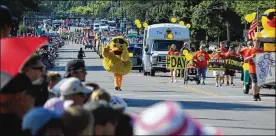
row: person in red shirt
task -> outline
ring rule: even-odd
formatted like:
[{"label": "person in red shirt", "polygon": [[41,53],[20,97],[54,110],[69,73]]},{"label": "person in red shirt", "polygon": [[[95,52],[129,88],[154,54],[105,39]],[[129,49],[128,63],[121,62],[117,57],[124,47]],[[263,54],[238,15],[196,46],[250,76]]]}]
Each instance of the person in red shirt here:
[{"label": "person in red shirt", "polygon": [[[248,55],[248,52],[252,46],[253,45],[252,41],[247,41],[247,45],[243,48],[242,49],[242,44],[240,44],[238,49],[237,52],[240,56],[241,54],[241,56],[243,59],[244,61],[244,57],[245,59]],[[244,69],[242,69],[243,72],[241,74],[241,79],[243,82],[244,78],[243,80],[244,76]],[[243,63],[247,63],[245,60]]]},{"label": "person in red shirt", "polygon": [[[176,49],[176,45],[174,44],[172,44],[168,52],[168,56],[179,56],[180,52]],[[171,81],[171,82],[176,81],[174,82],[178,82],[176,78],[176,70],[174,69],[170,69]]]},{"label": "person in red shirt", "polygon": [[254,43],[254,47],[249,50],[247,55],[248,55],[245,59],[245,61],[248,61],[249,67],[249,71],[252,83],[253,99],[255,101],[259,101],[257,100],[261,101],[261,99],[259,95],[260,89],[261,88],[257,86],[257,82],[256,69],[256,65],[254,61],[255,61],[256,54],[261,53],[263,53],[263,51],[260,47],[260,43],[259,39],[255,39],[257,40],[254,40],[253,45]]},{"label": "person in red shirt", "polygon": [[200,46],[200,50],[196,52],[194,56],[193,55],[193,60],[196,62],[198,77],[202,77],[203,81],[202,84],[205,85],[205,81],[207,68],[207,63],[210,58],[209,54],[205,51],[204,50],[204,46]]},{"label": "person in red shirt", "polygon": [[[223,78],[224,74],[224,71],[217,70],[219,71],[213,71],[213,75],[215,76],[216,83],[216,87],[220,86],[218,85],[222,86],[222,81],[224,77]],[[212,59],[220,59],[224,60],[226,58],[224,54],[222,53],[220,49],[217,49],[216,52],[216,54],[214,55]]]},{"label": "person in red shirt", "polygon": [[[234,78],[233,78],[235,74],[235,70],[231,70],[226,68],[225,71],[226,79],[226,83],[227,81],[226,85],[229,86],[229,79],[230,77],[231,85],[234,86],[235,86],[233,82]],[[225,55],[226,58],[235,58],[233,59],[238,60],[238,55],[235,51],[234,47],[231,46],[229,49],[229,50]]]},{"label": "person in red shirt", "polygon": [[220,49],[219,47],[220,50],[223,54],[228,52],[227,48],[225,48],[225,44],[222,40],[220,43]]}]

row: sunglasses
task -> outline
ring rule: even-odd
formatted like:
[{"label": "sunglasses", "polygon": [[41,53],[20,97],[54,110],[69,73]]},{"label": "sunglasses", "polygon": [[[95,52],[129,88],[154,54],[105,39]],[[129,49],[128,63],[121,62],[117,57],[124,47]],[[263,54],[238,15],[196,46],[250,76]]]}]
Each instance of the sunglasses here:
[{"label": "sunglasses", "polygon": [[276,12],[271,12],[262,16],[266,16],[269,20],[271,20],[276,16]]},{"label": "sunglasses", "polygon": [[118,38],[111,41],[115,42],[113,43],[126,44],[126,42],[122,39]]},{"label": "sunglasses", "polygon": [[79,72],[84,73],[88,71],[84,68],[85,69],[76,70],[76,72]]},{"label": "sunglasses", "polygon": [[31,69],[43,71],[44,69],[44,67],[42,66],[38,66],[40,67],[31,67]]}]

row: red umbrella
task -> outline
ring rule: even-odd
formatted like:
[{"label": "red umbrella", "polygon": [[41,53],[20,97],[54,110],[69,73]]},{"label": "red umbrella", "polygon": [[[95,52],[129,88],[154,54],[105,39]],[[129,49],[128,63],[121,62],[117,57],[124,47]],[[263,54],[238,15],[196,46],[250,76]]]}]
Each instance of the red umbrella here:
[{"label": "red umbrella", "polygon": [[16,37],[18,38],[9,38],[1,39],[0,49],[1,51],[1,58],[0,56],[1,62],[0,66],[1,82],[1,90],[10,80],[10,79],[18,73],[20,69],[24,64],[27,59],[39,48],[46,42],[47,42],[47,38],[26,37],[22,38]]}]

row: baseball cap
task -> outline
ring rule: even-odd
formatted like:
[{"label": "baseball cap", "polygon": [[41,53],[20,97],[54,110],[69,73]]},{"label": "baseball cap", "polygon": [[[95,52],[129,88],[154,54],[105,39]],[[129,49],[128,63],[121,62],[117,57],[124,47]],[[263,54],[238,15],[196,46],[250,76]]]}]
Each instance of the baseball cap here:
[{"label": "baseball cap", "polygon": [[61,118],[61,114],[59,114],[53,111],[47,109],[41,108],[43,107],[39,107],[31,110],[24,116],[22,123],[22,130],[30,130],[32,135],[37,135],[37,134],[41,128],[42,128],[52,120],[55,119],[59,119]]},{"label": "baseball cap", "polygon": [[[35,96],[36,93],[34,91],[34,87],[31,81],[26,75],[22,74],[18,74],[10,80],[0,91],[0,94],[12,94],[19,93],[25,91],[27,91],[27,93],[33,96]],[[2,80],[1,78],[1,81],[2,82],[5,82],[3,81]]]},{"label": "baseball cap", "polygon": [[87,94],[92,92],[91,88],[85,87],[79,79],[75,77],[71,77],[69,78],[63,79],[65,80],[61,83],[60,88],[60,92],[61,96],[65,96],[70,95],[81,93]]},{"label": "baseball cap", "polygon": [[24,68],[43,68],[44,66],[42,62],[41,61],[41,57],[38,55],[32,55],[26,62],[23,67]]},{"label": "baseball cap", "polygon": [[69,72],[72,71],[79,70],[77,69],[85,68],[85,65],[83,61],[79,60],[74,60],[70,61],[67,63],[65,77],[68,77],[69,76]]},{"label": "baseball cap", "polygon": [[0,26],[2,25],[9,24],[11,25],[18,22],[18,19],[15,17],[13,17],[11,12],[9,8],[3,5],[0,5],[0,15],[1,17]]}]

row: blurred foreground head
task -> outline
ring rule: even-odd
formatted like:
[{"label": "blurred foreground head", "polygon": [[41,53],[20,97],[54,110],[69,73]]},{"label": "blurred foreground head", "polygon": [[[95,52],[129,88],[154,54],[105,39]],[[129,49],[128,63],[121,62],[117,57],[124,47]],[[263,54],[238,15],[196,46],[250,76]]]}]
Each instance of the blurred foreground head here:
[{"label": "blurred foreground head", "polygon": [[150,107],[141,113],[135,118],[134,129],[134,135],[165,135],[169,136],[194,135],[221,135],[221,132],[211,127],[206,127],[202,125],[197,121],[185,113],[184,112],[180,104],[179,103],[166,101],[167,102],[161,102],[154,105]]},{"label": "blurred foreground head", "polygon": [[34,108],[25,115],[22,122],[22,128],[24,132],[27,136],[34,136],[53,135],[64,135],[63,130],[63,124],[61,119],[61,115],[53,111],[47,109],[41,108]]},{"label": "blurred foreground head", "polygon": [[93,101],[88,102],[83,106],[84,108],[85,109],[90,112],[93,113],[95,121],[94,126],[94,135],[115,135],[115,131],[117,122],[119,117],[122,113],[122,107],[116,107],[111,105],[105,101],[103,100],[98,100],[100,101],[92,102]]},{"label": "blurred foreground head", "polygon": [[65,135],[68,136],[78,136],[89,135],[93,135],[94,121],[94,117],[92,113],[85,110],[82,107],[76,106],[72,107],[71,107],[65,110],[64,115],[63,113],[62,118],[64,126]]},{"label": "blurred foreground head", "polygon": [[9,35],[11,31],[13,25],[18,22],[17,18],[13,17],[10,10],[9,9],[9,8],[3,5],[0,5],[0,14],[1,18],[0,25],[0,39],[9,37]]},{"label": "blurred foreground head", "polygon": [[103,89],[99,89],[94,91],[93,91],[91,95],[90,100],[95,102],[96,101],[103,100],[107,102],[108,104],[111,100],[111,97],[109,93]]}]

